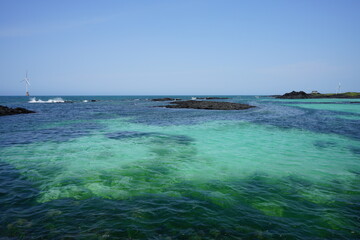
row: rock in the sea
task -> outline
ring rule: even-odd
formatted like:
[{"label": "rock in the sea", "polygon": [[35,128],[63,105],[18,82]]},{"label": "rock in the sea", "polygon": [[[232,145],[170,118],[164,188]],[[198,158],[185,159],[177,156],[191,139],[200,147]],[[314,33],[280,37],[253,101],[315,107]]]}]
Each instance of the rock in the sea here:
[{"label": "rock in the sea", "polygon": [[155,99],[151,99],[151,101],[174,101],[179,100],[181,99],[173,98],[157,98]]},{"label": "rock in the sea", "polygon": [[198,97],[195,99],[203,99],[208,100],[223,99],[230,99],[227,97]]},{"label": "rock in the sea", "polygon": [[0,105],[0,116],[11,115],[18,114],[22,114],[35,113],[34,111],[28,110],[27,109],[18,107],[19,108],[11,108],[4,106]]},{"label": "rock in the sea", "polygon": [[285,93],[284,95],[280,96],[276,96],[276,98],[285,99],[302,99],[311,98],[311,94],[308,94],[303,91],[295,92],[297,91],[293,91],[289,93]]},{"label": "rock in the sea", "polygon": [[213,99],[230,99],[227,97],[207,97],[204,99],[210,99],[208,100]]},{"label": "rock in the sea", "polygon": [[171,102],[171,105],[167,105],[164,107],[169,108],[187,108],[198,109],[219,110],[242,110],[251,108],[256,107],[246,104],[235,103],[225,102],[205,101],[200,101],[191,100],[187,101],[179,101]]}]

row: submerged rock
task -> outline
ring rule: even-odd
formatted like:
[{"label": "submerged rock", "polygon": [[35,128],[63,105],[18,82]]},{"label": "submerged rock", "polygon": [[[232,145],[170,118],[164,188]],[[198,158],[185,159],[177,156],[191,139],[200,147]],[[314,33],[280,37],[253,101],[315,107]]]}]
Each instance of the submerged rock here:
[{"label": "submerged rock", "polygon": [[145,132],[127,131],[120,131],[122,132],[118,132],[110,133],[106,134],[107,137],[111,139],[116,139],[131,138],[144,137],[153,135],[153,133]]},{"label": "submerged rock", "polygon": [[18,107],[19,108],[11,108],[4,106],[0,105],[0,116],[11,115],[18,114],[22,114],[35,113],[34,111],[28,110],[27,109]]},{"label": "submerged rock", "polygon": [[187,101],[179,101],[171,102],[172,105],[167,105],[164,107],[169,108],[185,108],[198,109],[219,110],[242,110],[251,108],[256,107],[246,104],[235,103],[225,102],[205,101],[200,101],[191,100]]},{"label": "submerged rock", "polygon": [[119,132],[115,132],[106,134],[107,137],[111,139],[117,139],[117,140],[129,138],[151,137],[159,139],[154,141],[160,142],[158,141],[161,139],[168,141],[166,142],[172,141],[177,143],[186,145],[193,141],[193,139],[187,136],[183,135],[174,135],[162,133],[152,132],[147,132],[127,131],[123,131]]}]

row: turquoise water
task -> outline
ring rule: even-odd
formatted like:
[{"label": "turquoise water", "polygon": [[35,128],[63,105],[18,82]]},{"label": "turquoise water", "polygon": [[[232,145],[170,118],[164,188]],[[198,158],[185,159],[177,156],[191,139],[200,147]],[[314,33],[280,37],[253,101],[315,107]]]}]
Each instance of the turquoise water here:
[{"label": "turquoise water", "polygon": [[306,108],[319,110],[323,110],[343,112],[360,114],[360,105],[358,104],[340,104],[336,103],[332,104],[330,103],[324,104],[320,104],[314,103],[316,104],[287,104],[290,106],[297,106],[302,108]]},{"label": "turquoise water", "polygon": [[[227,101],[250,103],[258,108],[241,111],[219,111],[157,108],[161,103],[151,102],[147,96],[119,97],[62,97],[75,103],[27,103],[28,99],[19,97],[0,98],[1,104],[21,106],[36,110],[37,114],[0,117],[1,128],[0,147],[0,236],[18,238],[61,239],[65,237],[71,239],[312,239],[355,239],[360,237],[359,227],[360,205],[360,105],[343,102],[296,101],[276,100],[264,97],[233,96]],[[86,99],[98,99],[100,102],[81,102]],[[192,96],[179,96],[188,99]]]}]

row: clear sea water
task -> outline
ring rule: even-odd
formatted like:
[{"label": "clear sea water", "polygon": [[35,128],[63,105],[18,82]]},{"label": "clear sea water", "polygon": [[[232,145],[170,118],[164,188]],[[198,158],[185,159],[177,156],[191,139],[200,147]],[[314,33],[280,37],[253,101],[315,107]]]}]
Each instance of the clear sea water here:
[{"label": "clear sea water", "polygon": [[[167,103],[147,100],[158,96],[43,96],[36,98],[45,101],[58,97],[75,103],[29,103],[29,97],[0,97],[0,104],[12,107],[25,107],[38,113],[0,117],[0,239],[360,239],[360,103],[360,99],[333,99],[283,100],[262,96],[231,96],[227,101],[247,103],[258,107],[240,111],[173,109],[156,107]],[[189,99],[193,96],[161,96]],[[97,102],[82,102],[91,99],[101,100]]]}]

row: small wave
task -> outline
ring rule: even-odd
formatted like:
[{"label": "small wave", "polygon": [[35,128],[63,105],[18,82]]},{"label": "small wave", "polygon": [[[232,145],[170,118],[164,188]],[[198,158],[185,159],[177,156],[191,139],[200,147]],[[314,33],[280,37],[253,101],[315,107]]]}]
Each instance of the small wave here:
[{"label": "small wave", "polygon": [[57,98],[49,99],[45,101],[44,101],[40,99],[37,100],[34,96],[34,98],[31,98],[30,101],[27,102],[32,103],[64,103],[65,101],[61,98]]},{"label": "small wave", "polygon": [[196,100],[197,98],[196,97],[192,97],[191,100]]},{"label": "small wave", "polygon": [[85,101],[85,103],[89,101],[87,100],[83,100],[84,103]]}]

